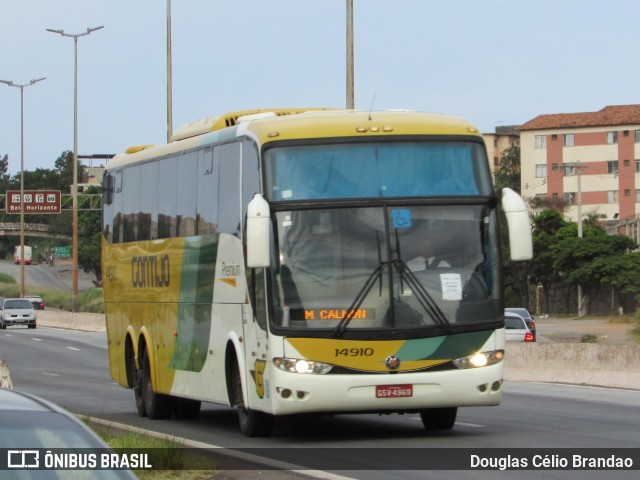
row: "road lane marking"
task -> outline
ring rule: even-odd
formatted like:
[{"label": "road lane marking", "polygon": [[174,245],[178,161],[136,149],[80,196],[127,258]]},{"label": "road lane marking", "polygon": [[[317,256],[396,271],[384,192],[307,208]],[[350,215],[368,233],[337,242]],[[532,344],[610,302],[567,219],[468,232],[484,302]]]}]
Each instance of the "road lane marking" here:
[{"label": "road lane marking", "polygon": [[58,374],[50,373],[46,372],[42,372],[43,375],[47,376],[51,376],[56,377],[61,376]]},{"label": "road lane marking", "polygon": [[65,347],[68,349],[76,351],[80,351],[80,349],[79,348],[71,347]]},{"label": "road lane marking", "polygon": [[42,341],[42,339],[40,338],[32,338],[32,340],[37,341]]}]

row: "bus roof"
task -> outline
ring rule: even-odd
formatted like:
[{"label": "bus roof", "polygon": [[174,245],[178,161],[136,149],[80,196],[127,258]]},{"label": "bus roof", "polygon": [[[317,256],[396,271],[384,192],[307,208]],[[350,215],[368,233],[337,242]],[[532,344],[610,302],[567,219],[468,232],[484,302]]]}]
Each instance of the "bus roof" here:
[{"label": "bus roof", "polygon": [[[296,108],[292,109],[262,109],[231,112],[190,123],[176,130],[169,144],[160,146],[146,145],[131,147],[123,154],[115,156],[107,165],[107,169],[111,169],[161,156],[186,150],[222,139],[249,134],[258,140],[261,145],[272,141],[293,140],[302,139],[402,135],[469,135],[481,137],[479,131],[469,122],[460,118],[445,115],[402,110],[374,111],[344,110],[316,108]],[[217,131],[219,134],[205,136]]]}]

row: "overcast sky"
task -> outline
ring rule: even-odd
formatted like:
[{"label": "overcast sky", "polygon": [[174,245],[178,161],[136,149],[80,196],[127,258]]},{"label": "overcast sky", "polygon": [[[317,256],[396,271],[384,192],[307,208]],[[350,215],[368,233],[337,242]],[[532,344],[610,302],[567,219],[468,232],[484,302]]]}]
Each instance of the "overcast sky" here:
[{"label": "overcast sky", "polygon": [[[596,0],[354,0],[355,64],[355,107],[361,109],[401,108],[457,115],[471,120],[484,132],[493,132],[497,125],[521,124],[540,114],[594,111],[609,105],[638,103],[638,43],[637,0],[600,1]],[[78,40],[79,155],[119,153],[129,146],[166,142],[166,0],[0,0],[0,79],[26,85],[32,79],[47,77],[45,81],[24,88],[25,169],[50,168],[63,151],[73,149],[73,39],[47,32],[47,28],[82,34],[89,27],[105,27]],[[346,103],[345,0],[172,0],[173,91],[173,129],[191,121],[234,110],[282,107],[344,107]],[[0,157],[9,154],[11,174],[20,170],[20,90],[0,83]]]}]

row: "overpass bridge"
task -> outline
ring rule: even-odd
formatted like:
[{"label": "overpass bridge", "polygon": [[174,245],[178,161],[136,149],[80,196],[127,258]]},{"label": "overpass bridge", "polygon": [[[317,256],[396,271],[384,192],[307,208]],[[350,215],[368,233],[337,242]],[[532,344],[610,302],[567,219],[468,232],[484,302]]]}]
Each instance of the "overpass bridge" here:
[{"label": "overpass bridge", "polygon": [[[24,222],[24,236],[66,239],[71,239],[71,236],[62,234],[52,233],[49,232],[50,225],[44,224],[30,223]],[[0,236],[19,235],[20,233],[20,222],[0,222]]]}]

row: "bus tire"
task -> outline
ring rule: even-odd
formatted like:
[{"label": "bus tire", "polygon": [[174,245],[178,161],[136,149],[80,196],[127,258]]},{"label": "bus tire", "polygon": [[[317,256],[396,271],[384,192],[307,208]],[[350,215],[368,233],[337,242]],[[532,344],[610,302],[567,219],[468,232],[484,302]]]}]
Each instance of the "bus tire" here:
[{"label": "bus tire", "polygon": [[147,413],[143,394],[144,384],[144,377],[142,369],[137,369],[134,362],[133,358],[130,359],[131,365],[132,384],[133,386],[134,396],[137,413],[142,417],[147,417]]},{"label": "bus tire", "polygon": [[435,408],[422,410],[420,413],[421,418],[424,428],[429,431],[448,430],[452,429],[455,423],[457,415],[457,407],[453,407],[449,408]]},{"label": "bus tire", "polygon": [[197,419],[200,413],[201,405],[201,401],[194,400],[190,399],[180,398],[175,398],[175,402],[174,409],[175,417],[179,419]]},{"label": "bus tire", "polygon": [[240,427],[245,436],[250,437],[265,437],[270,436],[273,426],[273,416],[266,413],[245,408],[240,374],[238,365],[235,363],[232,372],[232,379],[233,403],[237,409]]},{"label": "bus tire", "polygon": [[143,356],[143,376],[142,395],[147,416],[151,419],[166,419],[170,418],[173,412],[173,398],[170,396],[154,392],[151,379],[149,358],[145,349]]}]

